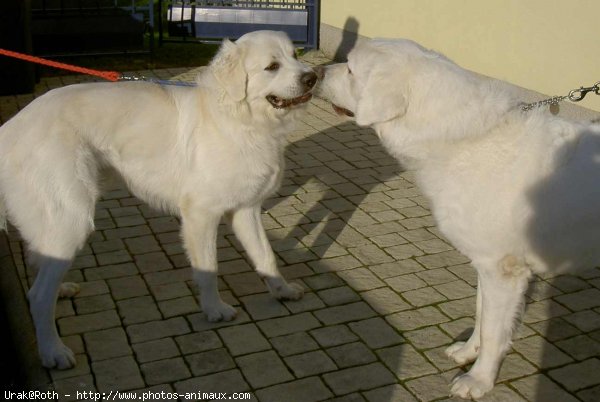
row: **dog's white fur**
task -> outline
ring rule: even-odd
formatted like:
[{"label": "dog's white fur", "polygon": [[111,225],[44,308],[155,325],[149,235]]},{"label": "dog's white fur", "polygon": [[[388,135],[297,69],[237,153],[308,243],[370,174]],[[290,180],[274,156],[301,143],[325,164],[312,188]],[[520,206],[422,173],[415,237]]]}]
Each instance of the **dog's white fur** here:
[{"label": "dog's white fur", "polygon": [[477,312],[474,332],[468,341],[455,344],[446,350],[448,356],[462,364],[477,359],[470,371],[452,381],[451,394],[466,398],[479,398],[492,388],[503,357],[510,346],[513,324],[521,312],[530,273],[553,272],[592,267],[600,263],[600,126],[566,121],[541,110],[521,112],[518,102],[507,84],[480,76],[461,68],[443,56],[407,40],[374,40],[360,45],[349,54],[347,63],[326,67],[318,93],[339,107],[354,113],[357,123],[373,127],[387,150],[415,170],[419,186],[432,202],[432,209],[441,230],[457,249],[470,258],[478,274]]},{"label": "dog's white fur", "polygon": [[[220,299],[217,287],[216,237],[218,224],[224,213],[231,216],[233,228],[273,295],[278,298],[299,299],[303,293],[302,286],[287,283],[280,274],[261,222],[260,204],[279,187],[284,168],[283,155],[284,135],[291,130],[301,107],[275,109],[265,98],[268,94],[290,99],[308,92],[300,77],[313,71],[294,58],[294,46],[283,32],[260,31],[245,35],[235,43],[225,41],[209,67],[199,74],[196,87],[161,86],[149,83],[97,83],[74,85],[54,90],[36,99],[0,129],[0,223],[5,225],[7,217],[20,231],[40,272],[28,294],[43,366],[67,368],[75,364],[73,353],[61,341],[54,323],[55,302],[58,294],[70,296],[78,291],[73,285],[59,287],[63,276],[94,226],[94,206],[100,195],[99,180],[106,166],[113,168],[121,174],[133,193],[150,204],[182,217],[182,236],[200,291],[201,306],[209,321],[232,320],[237,311]],[[274,62],[279,63],[279,69],[266,69]]]}]

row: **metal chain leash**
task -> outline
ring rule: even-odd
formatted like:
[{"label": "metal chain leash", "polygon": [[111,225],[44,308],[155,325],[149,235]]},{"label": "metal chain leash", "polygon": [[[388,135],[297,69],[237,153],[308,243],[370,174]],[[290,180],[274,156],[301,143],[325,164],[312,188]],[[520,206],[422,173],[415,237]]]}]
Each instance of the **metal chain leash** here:
[{"label": "metal chain leash", "polygon": [[558,105],[558,103],[567,99],[572,102],[578,102],[582,100],[589,92],[593,92],[597,95],[600,95],[600,80],[593,85],[594,86],[588,87],[583,87],[583,86],[578,89],[571,90],[568,95],[560,96],[555,96],[550,98],[535,102],[531,103],[524,103],[521,107],[521,111],[527,111],[547,105],[552,106]]}]

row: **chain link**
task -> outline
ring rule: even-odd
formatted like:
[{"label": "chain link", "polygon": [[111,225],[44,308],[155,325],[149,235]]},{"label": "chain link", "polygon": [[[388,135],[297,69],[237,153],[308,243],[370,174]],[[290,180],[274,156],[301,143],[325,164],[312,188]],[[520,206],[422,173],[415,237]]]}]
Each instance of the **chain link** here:
[{"label": "chain link", "polygon": [[578,102],[582,100],[589,92],[593,92],[597,95],[600,95],[600,81],[599,81],[590,87],[581,87],[578,89],[571,90],[568,95],[560,96],[555,96],[550,98],[535,102],[531,103],[523,103],[521,107],[521,111],[527,111],[544,106],[549,105],[549,106],[558,105],[558,103],[568,99],[572,102]]}]

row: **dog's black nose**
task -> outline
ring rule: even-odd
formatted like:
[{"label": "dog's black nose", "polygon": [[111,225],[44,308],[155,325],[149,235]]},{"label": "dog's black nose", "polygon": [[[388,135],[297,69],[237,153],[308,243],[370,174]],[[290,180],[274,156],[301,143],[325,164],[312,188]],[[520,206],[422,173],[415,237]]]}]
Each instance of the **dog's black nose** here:
[{"label": "dog's black nose", "polygon": [[300,79],[301,83],[305,86],[306,90],[310,90],[311,89],[315,86],[317,80],[317,76],[313,71],[309,72],[303,73]]}]

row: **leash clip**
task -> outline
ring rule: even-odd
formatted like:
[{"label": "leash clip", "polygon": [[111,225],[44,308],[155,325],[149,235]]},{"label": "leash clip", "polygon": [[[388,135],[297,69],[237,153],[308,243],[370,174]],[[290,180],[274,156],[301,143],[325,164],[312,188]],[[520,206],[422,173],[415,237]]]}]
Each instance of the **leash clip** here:
[{"label": "leash clip", "polygon": [[575,102],[581,101],[589,92],[594,92],[596,95],[600,95],[600,81],[593,86],[591,87],[581,87],[578,89],[573,90],[569,92],[568,97],[570,101]]},{"label": "leash clip", "polygon": [[119,77],[119,81],[147,81],[147,78],[143,76],[132,76],[124,75],[124,74]]}]

